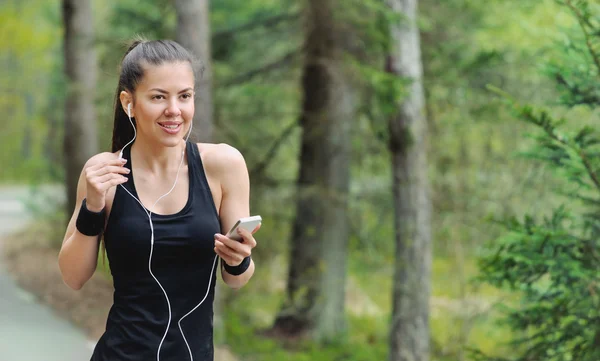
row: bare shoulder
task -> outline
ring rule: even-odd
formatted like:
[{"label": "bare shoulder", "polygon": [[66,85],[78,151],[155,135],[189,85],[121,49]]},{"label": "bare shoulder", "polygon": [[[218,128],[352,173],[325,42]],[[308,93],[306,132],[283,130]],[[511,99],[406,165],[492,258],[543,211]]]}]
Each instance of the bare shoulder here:
[{"label": "bare shoulder", "polygon": [[246,169],[245,159],[239,150],[232,146],[224,143],[215,144],[207,143],[198,143],[198,148],[205,168],[210,169],[219,173],[233,167]]}]

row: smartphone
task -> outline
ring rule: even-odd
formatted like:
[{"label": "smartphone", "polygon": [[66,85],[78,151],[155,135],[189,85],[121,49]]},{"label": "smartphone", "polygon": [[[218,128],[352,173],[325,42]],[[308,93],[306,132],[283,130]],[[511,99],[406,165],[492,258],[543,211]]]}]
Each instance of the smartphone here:
[{"label": "smartphone", "polygon": [[242,241],[242,238],[237,231],[238,228],[242,228],[247,230],[251,233],[262,221],[260,214],[255,216],[245,217],[238,220],[227,234],[227,237],[238,241]]}]

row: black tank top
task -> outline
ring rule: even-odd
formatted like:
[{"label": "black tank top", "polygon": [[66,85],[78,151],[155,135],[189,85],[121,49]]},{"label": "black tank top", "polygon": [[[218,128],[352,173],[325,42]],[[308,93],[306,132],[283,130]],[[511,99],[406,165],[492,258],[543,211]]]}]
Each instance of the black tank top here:
[{"label": "black tank top", "polygon": [[[220,232],[220,221],[207,180],[197,146],[189,141],[186,145],[188,160],[189,184],[188,201],[181,211],[171,215],[151,214],[155,238],[151,266],[151,270],[162,285],[168,296],[171,310],[171,319],[169,327],[169,308],[163,292],[149,271],[149,259],[151,248],[151,230],[147,214],[140,204],[127,191],[138,198],[131,172],[127,183],[117,187],[104,238],[114,285],[114,300],[108,316],[105,332],[98,342],[92,356],[91,361],[156,361],[160,343],[160,361],[180,361],[191,360],[190,353],[181,332],[185,335],[195,361],[213,361],[213,302],[217,268],[215,263],[214,234]],[[128,161],[125,166],[131,169],[130,147],[124,150],[124,156]],[[202,304],[191,312],[204,299]],[[180,319],[189,313],[180,323]]]}]

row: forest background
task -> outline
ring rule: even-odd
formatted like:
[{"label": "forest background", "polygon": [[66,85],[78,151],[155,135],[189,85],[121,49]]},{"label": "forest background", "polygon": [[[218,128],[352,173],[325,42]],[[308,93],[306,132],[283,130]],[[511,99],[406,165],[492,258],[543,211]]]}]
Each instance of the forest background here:
[{"label": "forest background", "polygon": [[[261,214],[264,220],[254,255],[258,270],[250,284],[238,291],[223,290],[222,322],[217,324],[217,343],[226,345],[242,360],[385,360],[389,355],[394,281],[395,239],[392,168],[387,120],[403,90],[385,70],[385,54],[390,48],[386,24],[400,20],[379,0],[355,0],[328,2],[348,42],[343,62],[351,75],[355,108],[349,127],[348,249],[344,315],[348,323],[343,335],[333,341],[279,339],[268,332],[285,302],[287,270],[296,212],[297,178],[301,145],[302,60],[306,47],[302,19],[306,3],[292,0],[212,1],[207,15],[210,21],[213,125],[212,141],[229,143],[241,151],[248,165],[252,183],[252,214]],[[506,321],[506,305],[517,308],[522,300],[520,291],[497,287],[485,277],[494,271],[480,267],[508,230],[499,220],[522,219],[525,215],[548,216],[564,199],[554,191],[568,182],[545,162],[523,156],[536,144],[530,135],[541,131],[528,122],[521,122],[507,98],[518,99],[519,103],[543,107],[568,121],[564,126],[568,131],[594,124],[596,113],[585,101],[565,103],[556,70],[578,56],[566,51],[572,43],[585,41],[576,15],[566,2],[548,0],[522,1],[420,0],[418,22],[421,44],[427,130],[426,169],[430,181],[432,259],[429,308],[430,360],[471,360],[481,353],[515,359],[521,349],[510,342],[524,331]],[[0,61],[2,65],[0,109],[5,118],[0,133],[0,184],[30,184],[33,193],[41,185],[66,183],[64,147],[67,88],[63,51],[64,27],[59,0],[4,0],[0,7]],[[177,38],[177,12],[173,1],[93,0],[92,5],[97,84],[93,101],[98,152],[110,149],[113,99],[119,63],[126,41],[139,34],[151,39]],[[56,204],[51,212],[39,212],[37,222],[48,226],[28,229],[29,233],[52,229],[44,236],[58,251],[66,218],[63,204]],[[573,1],[579,6],[594,10],[595,2]],[[101,270],[106,278],[111,277],[106,265]]]}]

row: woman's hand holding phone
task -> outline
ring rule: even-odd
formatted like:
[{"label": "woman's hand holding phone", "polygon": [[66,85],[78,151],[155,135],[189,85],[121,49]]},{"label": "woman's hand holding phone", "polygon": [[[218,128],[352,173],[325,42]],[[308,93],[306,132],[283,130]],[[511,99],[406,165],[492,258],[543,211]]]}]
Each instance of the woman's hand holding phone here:
[{"label": "woman's hand holding phone", "polygon": [[[250,256],[252,249],[258,244],[252,235],[261,228],[260,217],[257,218],[251,217],[254,223],[244,222],[244,219],[238,221],[234,227],[229,231],[227,236],[220,234],[215,234],[215,251],[223,260],[227,264],[234,267],[240,264],[246,257]],[[257,224],[251,232],[248,228],[248,224]]]}]

